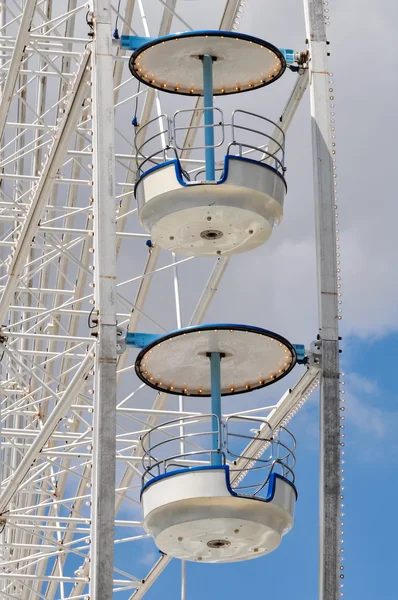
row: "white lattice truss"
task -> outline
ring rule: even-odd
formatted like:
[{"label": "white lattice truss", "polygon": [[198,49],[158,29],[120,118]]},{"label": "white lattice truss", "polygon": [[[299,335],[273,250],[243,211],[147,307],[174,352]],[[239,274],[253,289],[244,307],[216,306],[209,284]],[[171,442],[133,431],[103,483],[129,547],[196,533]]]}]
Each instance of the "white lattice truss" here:
[{"label": "white lattice truss", "polygon": [[[1,367],[2,485],[0,499],[1,528],[0,543],[0,597],[26,600],[87,598],[89,593],[90,546],[97,533],[91,526],[92,417],[95,400],[93,373],[96,339],[89,334],[94,306],[92,256],[99,241],[94,238],[92,193],[93,177],[91,65],[92,44],[87,3],[80,0],[4,0],[0,2],[0,86],[2,97],[0,108],[0,244],[3,261],[0,274]],[[119,325],[134,332],[139,324],[145,330],[165,331],[176,324],[162,318],[145,300],[157,277],[168,277],[176,293],[177,321],[179,310],[177,269],[173,256],[146,246],[147,237],[136,222],[134,197],[135,165],[132,149],[132,133],[126,133],[125,104],[132,106],[138,87],[127,68],[128,54],[114,46],[113,75],[115,118],[117,252],[131,255],[130,272],[121,271],[117,284],[117,317]],[[146,536],[139,519],[140,458],[136,450],[139,433],[166,415],[178,414],[169,408],[167,395],[131,388],[133,359],[127,352],[118,360],[117,465],[115,544],[124,544],[127,556]],[[121,0],[119,19],[119,34],[160,35],[190,26],[178,13],[183,0],[156,0],[156,26],[146,17],[144,0]],[[113,587],[124,598],[141,598],[170,560],[161,555],[143,578],[119,568],[116,559]],[[293,415],[317,383],[318,371],[310,367],[292,391],[285,395],[269,415],[273,427],[277,427]],[[221,258],[201,270],[212,268],[203,278],[204,288],[188,324],[200,323],[229,262]],[[308,82],[306,71],[299,75],[284,112],[283,126],[287,128]],[[209,23],[213,28],[236,29],[242,8],[240,0],[226,0],[221,23]],[[140,90],[141,124],[162,111],[158,96],[153,90]],[[181,283],[191,263],[186,258],[178,268]],[[255,454],[261,449],[255,444],[247,452]],[[192,166],[185,152],[185,168]],[[119,3],[114,1],[114,19]]]}]

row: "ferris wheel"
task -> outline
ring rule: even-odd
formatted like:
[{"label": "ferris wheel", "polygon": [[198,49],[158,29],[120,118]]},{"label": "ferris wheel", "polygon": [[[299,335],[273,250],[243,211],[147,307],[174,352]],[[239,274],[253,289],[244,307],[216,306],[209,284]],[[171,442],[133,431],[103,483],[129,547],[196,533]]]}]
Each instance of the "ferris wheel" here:
[{"label": "ferris wheel", "polygon": [[[217,564],[255,560],[276,550],[292,529],[300,484],[295,475],[297,443],[288,424],[319,384],[321,397],[320,600],[336,600],[342,596],[343,566],[340,561],[341,407],[339,397],[339,279],[336,258],[334,147],[330,122],[331,92],[327,62],[327,1],[303,0],[308,42],[301,47],[284,47],[281,40],[254,35],[239,25],[254,0],[193,1],[183,0],[35,0],[0,1],[0,243],[2,258],[0,286],[1,404],[0,599],[140,600],[173,559],[181,562],[182,595],[185,599],[186,562]],[[320,329],[299,340],[290,340],[271,323],[229,322],[220,310],[214,323],[205,316],[227,271],[233,271],[235,257],[249,261],[254,249],[265,249],[275,227],[283,238],[283,217],[289,210],[288,129],[308,87],[311,100],[316,246]],[[144,573],[126,567],[125,556],[140,557],[142,542],[150,542],[155,550]],[[284,377],[291,387],[267,406],[259,399],[262,390],[280,390]],[[274,94],[278,117],[266,112],[269,94]],[[288,73],[294,84],[285,97],[280,86]]]}]

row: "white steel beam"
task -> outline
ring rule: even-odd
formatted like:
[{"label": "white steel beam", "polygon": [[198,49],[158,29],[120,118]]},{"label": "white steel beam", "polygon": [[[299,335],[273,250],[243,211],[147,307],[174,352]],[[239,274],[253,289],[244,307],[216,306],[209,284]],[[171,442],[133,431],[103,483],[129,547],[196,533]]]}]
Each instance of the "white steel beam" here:
[{"label": "white steel beam", "polygon": [[[130,315],[128,330],[133,331],[136,329],[147,295],[152,278],[152,276],[147,276],[142,279],[138,290],[134,305],[135,309]],[[114,92],[114,102],[117,103],[118,95],[118,90],[122,79],[123,65],[122,61],[114,63],[114,78],[113,82]],[[145,275],[155,270],[160,250],[158,247],[152,247],[149,252],[148,260],[143,273]],[[119,210],[118,229],[122,230],[125,225],[126,219],[123,215],[128,211],[130,199],[133,192],[132,190],[130,196],[124,196]],[[135,0],[128,0],[125,9],[125,21],[131,23]],[[54,598],[56,587],[56,583],[50,583],[46,593],[47,597],[50,599]],[[127,357],[127,352],[119,357],[118,368],[122,369],[125,364]],[[80,593],[85,586],[78,582],[73,590],[73,595]],[[53,572],[58,568],[58,563],[65,561],[65,556],[60,555],[54,563]],[[74,510],[79,511],[84,499],[76,500]],[[86,561],[82,567],[83,571],[88,574],[90,565]],[[123,22],[122,34],[128,34],[129,32],[127,25]],[[71,537],[67,532],[62,542],[67,543]],[[116,500],[116,513],[118,509],[118,503],[121,503],[122,499],[119,495]],[[119,251],[121,239],[119,235],[116,246],[117,253]],[[78,497],[80,494],[80,487],[84,487],[84,481],[79,486],[77,491]],[[134,167],[132,158],[130,162],[130,167]],[[128,468],[128,473],[132,470]]]},{"label": "white steel beam", "polygon": [[0,100],[0,140],[2,139],[5,125],[10,107],[14,94],[15,86],[20,73],[20,68],[21,64],[29,38],[29,33],[36,5],[36,0],[26,0],[24,4],[20,25],[13,50],[7,76]]},{"label": "white steel beam", "polygon": [[173,558],[163,554],[142,582],[139,588],[130,596],[129,600],[141,600],[145,594],[170,562]]},{"label": "white steel beam", "polygon": [[[135,0],[127,0],[127,1],[124,13],[124,20],[122,24],[121,35],[127,35],[130,33],[130,29],[129,24],[131,23],[135,5]],[[114,68],[114,88],[116,88],[114,94],[114,101],[116,105],[119,95],[119,87],[121,83],[122,79],[123,70],[124,64],[122,61],[115,61]],[[116,56],[124,55],[125,51],[119,47],[117,49]]]},{"label": "white steel beam", "polygon": [[[143,271],[144,277],[141,279],[134,303],[134,308],[130,315],[127,331],[132,332],[136,331],[141,315],[141,311],[143,308],[147,297],[152,280],[152,276],[144,276],[155,270],[157,261],[160,253],[160,247],[156,246],[150,248],[146,264]],[[118,364],[118,371],[122,370],[125,367],[129,353],[125,352],[119,357]],[[118,383],[120,379],[118,376]]]},{"label": "white steel beam", "polygon": [[294,387],[288,390],[284,396],[280,400],[275,407],[270,413],[267,419],[273,431],[287,424],[297,411],[300,406],[300,403],[305,401],[318,385],[319,379],[319,367],[310,366]]},{"label": "white steel beam", "polygon": [[[274,153],[278,151],[278,144],[282,144],[282,132],[279,130],[282,129],[285,135],[292,121],[309,83],[309,72],[308,68],[302,68],[299,72],[298,77],[293,88],[290,96],[282,112],[278,123],[279,127],[276,127],[271,135],[271,141],[267,147],[267,152],[272,155]],[[272,158],[269,158],[263,162],[272,162]]]},{"label": "white steel beam", "polygon": [[[158,92],[152,88],[148,88],[141,116],[140,123],[141,126],[145,124],[151,117],[153,106],[155,102],[158,117],[161,113],[161,110],[159,96]],[[158,33],[159,37],[166,35],[170,32],[173,19],[173,14],[168,11],[166,7],[165,7],[162,14],[162,17]],[[143,5],[142,0],[137,0],[144,27],[145,35],[150,36],[150,32],[148,27]],[[174,12],[177,0],[166,0],[166,6]],[[143,140],[141,136],[146,134],[144,132],[140,134],[139,130],[136,142],[137,146],[141,144]]]},{"label": "white steel beam", "polygon": [[312,130],[317,268],[319,303],[319,324],[321,351],[320,446],[320,519],[319,600],[338,600],[340,596],[340,493],[340,425],[339,382],[338,299],[337,276],[334,176],[331,143],[330,107],[327,56],[327,43],[325,21],[324,4],[323,0],[304,0],[307,35],[310,55],[310,86]]},{"label": "white steel beam", "polygon": [[31,202],[18,242],[14,249],[9,270],[9,276],[0,301],[0,321],[3,322],[12,296],[16,290],[20,276],[29,252],[30,247],[39,227],[39,222],[54,184],[58,170],[66,154],[68,143],[76,128],[81,111],[84,97],[86,93],[87,67],[90,52],[88,49],[83,58],[78,72],[76,76],[74,87],[71,91],[71,98],[66,107],[64,118],[56,134],[46,163],[32,195]]},{"label": "white steel beam", "polygon": [[90,351],[84,359],[61,399],[56,405],[54,409],[49,416],[46,422],[22,459],[12,477],[9,483],[4,490],[0,497],[0,515],[6,512],[9,502],[17,491],[24,478],[33,464],[37,459],[62,418],[66,415],[67,411],[75,400],[88,374],[92,361]]},{"label": "white steel beam", "polygon": [[232,30],[237,29],[241,15],[243,11],[243,7],[244,3],[242,0],[227,0],[220,26],[220,30]]},{"label": "white steel beam", "polygon": [[281,114],[279,126],[286,132],[291,123],[292,120],[302,99],[309,82],[309,72],[308,68],[302,68],[299,72],[298,76],[289,98]]},{"label": "white steel beam", "polygon": [[201,323],[208,308],[217,290],[219,284],[229,263],[230,258],[219,258],[215,264],[208,281],[200,298],[189,322],[190,325]]},{"label": "white steel beam", "polygon": [[94,259],[95,305],[98,322],[98,341],[95,359],[95,386],[93,444],[92,509],[90,581],[90,595],[91,599],[113,600],[114,560],[114,530],[116,462],[116,396],[117,384],[116,309],[116,230],[114,122],[112,35],[111,0],[91,0],[94,29],[92,63],[93,107],[94,211]]}]

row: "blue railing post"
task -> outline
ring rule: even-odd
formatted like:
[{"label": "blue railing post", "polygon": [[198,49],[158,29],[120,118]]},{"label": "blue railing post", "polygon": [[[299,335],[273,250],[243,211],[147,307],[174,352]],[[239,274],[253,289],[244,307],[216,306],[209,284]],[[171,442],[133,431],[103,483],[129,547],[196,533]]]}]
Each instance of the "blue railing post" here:
[{"label": "blue railing post", "polygon": [[218,451],[221,445],[221,419],[222,415],[221,410],[221,356],[219,352],[210,352],[211,374],[211,401],[212,423],[213,439],[212,448],[214,451],[211,455],[211,462],[212,466],[217,466],[222,465],[222,454]]},{"label": "blue railing post", "polygon": [[205,144],[206,180],[211,181],[215,181],[215,160],[214,137],[214,124],[213,101],[213,58],[209,55],[205,54],[202,59],[203,65],[204,109],[205,139]]}]

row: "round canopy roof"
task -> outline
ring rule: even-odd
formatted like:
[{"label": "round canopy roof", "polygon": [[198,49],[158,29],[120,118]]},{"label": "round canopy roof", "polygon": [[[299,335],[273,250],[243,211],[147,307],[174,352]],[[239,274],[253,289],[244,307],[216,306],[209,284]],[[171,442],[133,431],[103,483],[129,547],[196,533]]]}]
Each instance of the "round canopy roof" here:
[{"label": "round canopy roof", "polygon": [[202,57],[206,54],[213,57],[213,95],[222,95],[241,92],[265,86],[277,80],[285,72],[286,62],[282,52],[271,44],[258,38],[235,32],[218,31],[197,31],[174,34],[152,40],[135,51],[130,58],[129,67],[133,75],[147,85],[168,92],[196,96],[203,96],[203,78]]},{"label": "round canopy roof", "polygon": [[159,391],[186,396],[211,396],[210,352],[221,352],[221,392],[223,396],[247,392],[270,385],[285,376],[296,364],[296,353],[293,345],[280,335],[257,327],[229,324],[212,324],[186,328],[172,332],[158,339],[141,351],[137,357],[135,367],[138,377],[149,386]]}]

